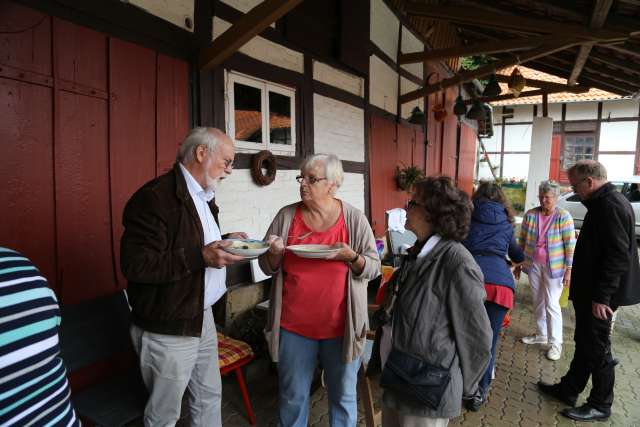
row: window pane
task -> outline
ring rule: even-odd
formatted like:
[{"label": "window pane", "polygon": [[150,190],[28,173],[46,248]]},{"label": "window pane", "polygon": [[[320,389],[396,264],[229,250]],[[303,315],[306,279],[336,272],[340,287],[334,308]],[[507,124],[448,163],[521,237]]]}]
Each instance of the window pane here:
[{"label": "window pane", "polygon": [[234,105],[235,109],[234,113],[235,121],[235,140],[262,143],[262,122],[261,93],[260,89],[234,82]]},{"label": "window pane", "polygon": [[292,145],[291,130],[291,98],[285,95],[273,92],[269,92],[269,115],[270,143],[276,144]]},{"label": "window pane", "polygon": [[566,135],[564,142],[563,163],[562,167],[566,170],[578,161],[585,159],[593,159],[594,148],[595,144],[595,139],[593,135]]}]

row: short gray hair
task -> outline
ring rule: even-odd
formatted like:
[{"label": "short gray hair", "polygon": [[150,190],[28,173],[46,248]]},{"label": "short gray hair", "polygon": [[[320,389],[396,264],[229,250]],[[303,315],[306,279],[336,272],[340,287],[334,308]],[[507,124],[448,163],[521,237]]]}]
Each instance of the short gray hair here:
[{"label": "short gray hair", "polygon": [[302,163],[300,167],[300,171],[305,171],[320,162],[324,167],[325,176],[329,182],[336,184],[337,189],[342,185],[344,177],[344,172],[342,163],[336,155],[330,154],[315,154],[307,157]]},{"label": "short gray hair", "polygon": [[589,177],[595,180],[600,181],[607,181],[607,173],[606,169],[600,162],[593,160],[580,160],[570,167],[567,174],[573,175],[579,178],[584,179]]},{"label": "short gray hair", "polygon": [[195,161],[195,151],[198,146],[206,146],[209,152],[212,153],[220,141],[220,140],[209,128],[203,127],[194,127],[189,133],[179,148],[176,157],[176,162],[184,164],[188,164]]},{"label": "short gray hair", "polygon": [[560,194],[560,186],[555,181],[549,180],[544,180],[546,181],[542,181],[539,185],[539,194],[546,194],[551,193],[555,196],[553,197],[558,197]]}]

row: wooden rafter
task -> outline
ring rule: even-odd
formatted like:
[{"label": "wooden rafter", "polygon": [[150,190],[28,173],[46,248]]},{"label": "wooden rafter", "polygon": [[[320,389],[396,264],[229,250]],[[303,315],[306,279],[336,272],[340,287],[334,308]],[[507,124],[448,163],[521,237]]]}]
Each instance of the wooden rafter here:
[{"label": "wooden rafter", "polygon": [[[588,87],[584,87],[580,85],[576,86],[569,86],[564,84],[533,79],[526,78],[526,86],[533,87],[545,90],[550,93],[560,92],[583,93],[588,91],[590,89]],[[498,74],[496,76],[498,81],[503,83],[507,83],[511,76]]]},{"label": "wooden rafter", "polygon": [[633,61],[627,61],[621,60],[613,56],[609,55],[605,55],[597,51],[592,51],[589,58],[594,60],[613,67],[633,73],[640,76],[640,66],[637,62]]},{"label": "wooden rafter", "polygon": [[[547,58],[544,58],[544,62],[539,61],[535,61],[529,64],[530,67],[553,75],[564,77],[568,77],[568,72],[564,67],[557,64]],[[580,82],[591,87],[595,87],[619,95],[629,95],[630,92],[620,88],[616,87],[611,84],[600,81],[595,81],[588,78],[591,76],[586,73],[581,73]]]},{"label": "wooden rafter", "polygon": [[524,31],[534,33],[541,33],[554,34],[566,37],[576,37],[584,40],[600,42],[625,40],[630,37],[627,32],[604,29],[594,30],[584,26],[576,24],[556,22],[550,20],[531,18],[506,14],[500,15],[475,8],[459,6],[447,6],[419,3],[414,0],[407,0],[405,4],[405,11],[411,15],[418,15],[430,18],[468,24],[507,29],[513,31]]},{"label": "wooden rafter", "polygon": [[205,70],[214,68],[228,58],[247,42],[261,32],[278,19],[285,15],[296,6],[302,2],[302,0],[266,0],[259,4],[244,15],[228,29],[211,43],[207,48],[202,50],[200,54],[199,61],[200,69]]},{"label": "wooden rafter", "polygon": [[[580,74],[584,66],[595,43],[593,42],[589,42],[581,45],[568,80],[568,85],[575,85]],[[589,26],[593,29],[599,29],[603,27],[610,9],[613,3],[613,0],[596,0],[593,9]]]},{"label": "wooden rafter", "polygon": [[[597,87],[610,92],[623,95],[628,95],[637,91],[639,85],[634,85],[630,82],[625,82],[603,75],[601,71],[591,72],[589,68],[585,67],[580,77],[580,83],[593,87]],[[561,61],[554,57],[546,57],[541,59],[540,63],[549,66],[556,70],[553,74],[559,75],[559,70],[562,70],[565,74],[568,73],[566,69],[566,61]]]},{"label": "wooden rafter", "polygon": [[573,40],[565,44],[555,45],[547,45],[528,51],[522,53],[512,58],[506,58],[485,66],[479,68],[475,70],[459,73],[451,78],[445,79],[435,84],[431,85],[412,91],[400,96],[400,102],[403,104],[445,89],[474,79],[483,77],[492,73],[496,70],[519,64],[539,58],[567,48],[575,45],[580,44],[580,40]]},{"label": "wooden rafter", "polygon": [[[588,63],[583,67],[583,72],[589,72],[593,81],[594,77],[599,78],[599,81],[611,81],[612,84],[617,82],[628,87],[635,87],[640,86],[640,80],[636,76],[630,75],[602,65],[598,66],[594,66],[594,64]],[[547,58],[543,58],[543,62],[548,60],[557,62],[563,64],[563,68],[570,68],[573,64],[573,59],[565,54],[559,52]]]},{"label": "wooden rafter", "polygon": [[441,49],[437,49],[425,52],[418,52],[401,54],[400,59],[400,64],[404,64],[419,63],[425,61],[438,60],[455,57],[504,52],[526,49],[554,42],[558,43],[563,41],[556,36],[544,36],[540,37],[530,37],[502,40],[496,40],[474,44],[467,46],[458,46],[450,48]]}]

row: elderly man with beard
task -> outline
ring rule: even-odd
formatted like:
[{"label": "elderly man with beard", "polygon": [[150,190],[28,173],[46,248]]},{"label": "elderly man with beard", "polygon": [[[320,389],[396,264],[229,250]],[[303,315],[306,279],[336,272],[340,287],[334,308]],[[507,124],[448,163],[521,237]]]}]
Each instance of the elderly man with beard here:
[{"label": "elderly man with beard", "polygon": [[[224,251],[228,243],[222,240],[217,217],[218,209],[214,202],[215,186],[231,172],[235,153],[233,141],[220,130],[211,128],[194,128],[178,150],[176,163],[172,170],[142,186],[127,203],[123,216],[124,232],[121,243],[121,269],[128,282],[128,292],[132,313],[131,338],[140,359],[141,372],[149,393],[144,415],[144,426],[172,426],[179,419],[183,393],[188,392],[192,426],[221,426],[221,383],[217,353],[217,337],[211,307],[225,292],[226,266],[244,259]],[[246,238],[246,233],[232,233],[225,237]]]}]

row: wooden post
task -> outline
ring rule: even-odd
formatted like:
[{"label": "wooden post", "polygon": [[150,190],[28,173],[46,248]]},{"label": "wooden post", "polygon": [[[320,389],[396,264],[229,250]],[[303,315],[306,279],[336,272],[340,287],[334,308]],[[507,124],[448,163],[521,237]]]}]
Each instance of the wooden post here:
[{"label": "wooden post", "polygon": [[544,92],[542,96],[542,116],[544,117],[548,117],[548,93]]}]

